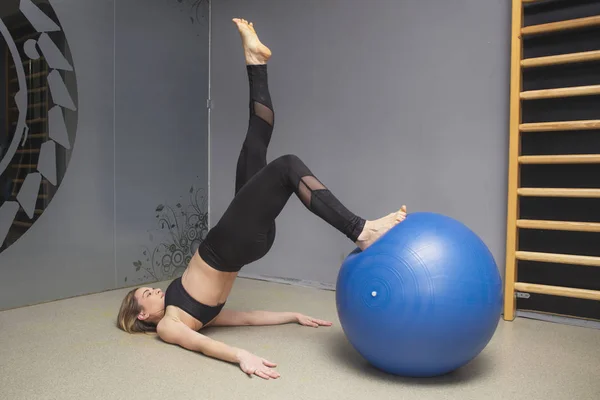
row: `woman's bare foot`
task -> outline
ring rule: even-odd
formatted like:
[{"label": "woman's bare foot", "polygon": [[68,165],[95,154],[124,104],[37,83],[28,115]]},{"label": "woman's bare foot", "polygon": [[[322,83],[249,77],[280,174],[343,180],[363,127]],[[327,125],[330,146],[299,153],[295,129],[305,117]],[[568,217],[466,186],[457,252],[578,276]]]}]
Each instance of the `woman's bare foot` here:
[{"label": "woman's bare foot", "polygon": [[248,23],[245,19],[234,18],[233,21],[237,26],[242,40],[246,62],[247,65],[259,65],[266,64],[272,54],[269,48],[260,42],[252,23]]},{"label": "woman's bare foot", "polygon": [[399,211],[388,215],[382,218],[372,221],[368,221],[366,222],[362,232],[355,244],[363,251],[396,225],[406,219],[406,206],[403,205]]}]

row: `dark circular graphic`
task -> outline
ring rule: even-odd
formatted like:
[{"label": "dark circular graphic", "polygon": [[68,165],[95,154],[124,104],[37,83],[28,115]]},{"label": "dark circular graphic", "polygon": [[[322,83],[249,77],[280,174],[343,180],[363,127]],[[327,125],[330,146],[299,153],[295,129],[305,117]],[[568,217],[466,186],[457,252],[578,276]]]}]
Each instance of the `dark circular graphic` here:
[{"label": "dark circular graphic", "polygon": [[0,130],[0,252],[14,244],[28,229],[32,227],[48,206],[61,183],[67,168],[77,129],[77,86],[75,69],[65,34],[51,5],[46,1],[19,0],[7,2],[6,7],[9,11],[0,16],[0,32],[3,55],[0,59],[0,94],[3,98],[0,102],[0,122],[4,122]]}]

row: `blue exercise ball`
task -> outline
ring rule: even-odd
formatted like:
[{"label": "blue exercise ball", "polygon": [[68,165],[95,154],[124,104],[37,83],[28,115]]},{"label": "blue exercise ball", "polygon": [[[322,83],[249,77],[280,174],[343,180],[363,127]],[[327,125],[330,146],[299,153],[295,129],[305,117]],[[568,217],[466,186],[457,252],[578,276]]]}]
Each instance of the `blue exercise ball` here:
[{"label": "blue exercise ball", "polygon": [[430,377],[446,374],[468,363],[482,351],[491,339],[499,323],[502,306],[502,281],[492,254],[482,240],[463,224],[449,217],[434,213],[421,212],[411,214],[364,251],[357,249],[348,256],[340,269],[336,285],[336,303],[338,314],[344,333],[356,351],[375,367],[392,374],[411,377]]}]

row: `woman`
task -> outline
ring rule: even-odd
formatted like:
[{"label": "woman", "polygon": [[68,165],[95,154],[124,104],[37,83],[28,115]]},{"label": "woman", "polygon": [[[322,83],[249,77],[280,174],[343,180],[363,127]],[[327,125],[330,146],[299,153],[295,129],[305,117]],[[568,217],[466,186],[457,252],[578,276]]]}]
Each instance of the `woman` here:
[{"label": "woman", "polygon": [[298,157],[291,155],[282,156],[267,165],[266,154],[273,130],[274,116],[268,85],[266,64],[272,52],[260,42],[251,23],[241,19],[234,19],[242,39],[250,88],[250,114],[248,131],[237,164],[234,199],[215,227],[210,230],[181,277],[173,281],[164,293],[159,289],[143,287],[132,290],[124,299],[118,317],[118,326],[129,333],[156,331],[162,340],[208,356],[238,364],[245,373],[267,379],[279,377],[274,364],[245,350],[235,348],[202,335],[197,331],[206,326],[271,325],[296,322],[308,326],[328,326],[332,323],[295,313],[279,313],[263,311],[239,312],[223,308],[239,270],[244,266],[261,258],[269,251],[275,236],[275,220],[292,194],[296,194],[308,209],[345,235],[364,250],[392,227],[406,218],[406,210],[404,206],[397,212],[374,221],[366,221],[346,209],[324,185],[318,180]]}]

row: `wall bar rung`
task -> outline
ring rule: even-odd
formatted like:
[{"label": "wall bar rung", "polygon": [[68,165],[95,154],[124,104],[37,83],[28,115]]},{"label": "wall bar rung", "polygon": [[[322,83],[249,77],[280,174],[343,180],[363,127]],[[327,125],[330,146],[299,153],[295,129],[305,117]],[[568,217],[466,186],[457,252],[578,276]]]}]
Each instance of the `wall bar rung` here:
[{"label": "wall bar rung", "polygon": [[27,228],[28,227],[30,227],[34,224],[31,222],[17,221],[13,221],[13,225],[16,226]]},{"label": "wall bar rung", "polygon": [[35,154],[40,153],[40,149],[20,149],[22,150],[18,150],[14,153],[19,154]]},{"label": "wall bar rung", "polygon": [[545,66],[558,65],[574,63],[598,61],[600,60],[600,50],[596,50],[594,51],[582,52],[558,55],[524,59],[520,62],[523,68],[527,68]]},{"label": "wall bar rung", "polygon": [[576,198],[600,198],[600,189],[582,189],[560,188],[519,188],[517,192],[519,196],[528,197],[553,197]]},{"label": "wall bar rung", "polygon": [[586,222],[562,221],[540,220],[535,220],[519,219],[517,222],[517,227],[523,229],[538,229],[547,230],[566,231],[589,232],[600,232],[600,223]]},{"label": "wall bar rung", "polygon": [[533,293],[557,296],[593,300],[600,300],[600,291],[589,290],[585,289],[568,288],[555,286],[544,285],[516,282],[514,285],[515,290],[519,292],[529,293]]},{"label": "wall bar rung", "polygon": [[521,29],[521,33],[524,35],[528,35],[561,31],[573,29],[578,29],[597,26],[600,26],[600,16],[593,16],[589,17],[569,20],[537,25],[528,26]]},{"label": "wall bar rung", "polygon": [[532,261],[549,263],[553,263],[577,265],[600,267],[600,257],[574,255],[562,254],[546,253],[522,251],[516,251],[516,259],[524,261]]},{"label": "wall bar rung", "polygon": [[600,120],[582,120],[578,121],[569,121],[553,122],[531,123],[526,123],[520,124],[520,130],[523,132],[533,132],[556,131],[585,130],[589,130],[600,129]]},{"label": "wall bar rung", "polygon": [[580,96],[600,95],[600,85],[591,85],[589,86],[572,87],[527,91],[521,92],[520,97],[523,100],[548,99],[549,98],[562,98]]},{"label": "wall bar rung", "polygon": [[577,154],[575,155],[556,155],[522,156],[519,157],[519,163],[522,164],[593,164],[600,163],[600,154]]}]

